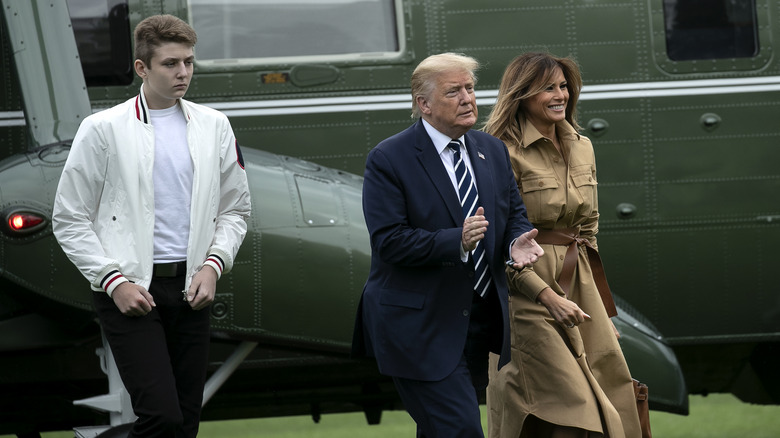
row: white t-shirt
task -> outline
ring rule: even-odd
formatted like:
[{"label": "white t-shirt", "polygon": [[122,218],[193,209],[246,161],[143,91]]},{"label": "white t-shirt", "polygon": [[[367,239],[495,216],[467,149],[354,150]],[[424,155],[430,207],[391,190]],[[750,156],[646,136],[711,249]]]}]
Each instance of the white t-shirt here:
[{"label": "white t-shirt", "polygon": [[154,241],[154,263],[162,263],[182,261],[186,260],[190,226],[190,211],[193,176],[193,168],[186,135],[186,121],[178,103],[167,109],[149,111],[155,135],[155,158],[153,172],[155,208]]}]

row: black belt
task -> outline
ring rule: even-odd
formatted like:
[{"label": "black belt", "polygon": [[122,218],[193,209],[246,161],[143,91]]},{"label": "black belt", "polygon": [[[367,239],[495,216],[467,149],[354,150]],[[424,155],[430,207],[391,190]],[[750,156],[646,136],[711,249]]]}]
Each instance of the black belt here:
[{"label": "black belt", "polygon": [[187,264],[186,261],[179,261],[181,262],[162,263],[153,265],[153,277],[173,277],[184,276],[186,273]]}]

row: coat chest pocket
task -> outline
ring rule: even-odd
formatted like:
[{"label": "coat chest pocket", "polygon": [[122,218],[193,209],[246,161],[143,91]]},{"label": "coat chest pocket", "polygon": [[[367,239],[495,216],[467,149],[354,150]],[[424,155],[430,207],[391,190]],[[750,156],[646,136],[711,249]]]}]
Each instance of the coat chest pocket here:
[{"label": "coat chest pocket", "polygon": [[590,166],[581,166],[578,168],[574,168],[571,172],[573,181],[576,187],[587,186],[592,186],[597,184],[596,179]]},{"label": "coat chest pocket", "polygon": [[597,202],[595,201],[597,190],[596,192],[597,181],[593,172],[591,166],[582,166],[573,169],[571,177],[573,183],[582,199],[582,208],[583,214],[592,211]]},{"label": "coat chest pocket", "polygon": [[[536,224],[546,221],[553,220],[557,217],[562,205],[565,201],[562,196],[557,196],[559,185],[557,178],[553,175],[546,175],[532,174],[522,176],[521,181],[521,191],[522,199],[526,206],[528,217],[531,223]],[[558,197],[562,199],[555,199]]]}]

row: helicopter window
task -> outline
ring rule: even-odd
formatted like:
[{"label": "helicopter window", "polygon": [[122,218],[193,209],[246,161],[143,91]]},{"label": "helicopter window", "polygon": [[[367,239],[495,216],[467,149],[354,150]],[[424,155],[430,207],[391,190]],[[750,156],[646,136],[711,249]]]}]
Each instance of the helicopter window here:
[{"label": "helicopter window", "polygon": [[133,81],[132,58],[127,0],[67,0],[67,2],[79,54],[87,85],[91,86],[102,85],[127,85]]},{"label": "helicopter window", "polygon": [[664,0],[664,17],[666,32],[667,55],[671,60],[678,61],[692,60],[753,57],[758,53],[758,29],[756,15],[755,0],[740,1],[726,0]]},{"label": "helicopter window", "polygon": [[342,57],[346,55],[363,57],[382,56],[399,51],[396,17],[394,0],[189,0],[190,21],[199,36],[196,52],[197,61],[208,61],[263,58],[263,62],[290,62],[292,57]]}]

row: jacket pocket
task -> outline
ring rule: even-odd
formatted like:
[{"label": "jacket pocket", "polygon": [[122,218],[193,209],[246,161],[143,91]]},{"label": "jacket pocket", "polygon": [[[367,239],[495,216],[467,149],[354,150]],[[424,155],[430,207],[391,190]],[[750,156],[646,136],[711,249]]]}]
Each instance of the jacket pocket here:
[{"label": "jacket pocket", "polygon": [[393,306],[404,307],[415,309],[422,309],[425,301],[425,295],[421,293],[399,290],[391,290],[385,289],[381,291],[380,304]]}]

